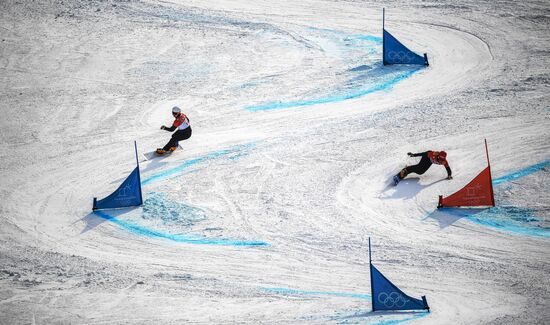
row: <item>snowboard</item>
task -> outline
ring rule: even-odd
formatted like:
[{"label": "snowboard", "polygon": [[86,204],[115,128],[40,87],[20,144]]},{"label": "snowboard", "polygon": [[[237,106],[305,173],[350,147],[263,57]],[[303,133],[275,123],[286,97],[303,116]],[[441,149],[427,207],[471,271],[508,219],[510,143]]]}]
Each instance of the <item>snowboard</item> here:
[{"label": "snowboard", "polygon": [[[158,154],[155,149],[154,151],[143,153],[142,154],[143,157],[146,162],[155,158],[167,157],[172,155],[175,151],[167,151],[167,152],[163,154]],[[181,150],[181,147],[178,147],[178,150]]]},{"label": "snowboard", "polygon": [[171,155],[176,151],[184,150],[182,146],[178,144],[178,146],[176,150],[172,151],[167,151],[166,153],[162,154],[160,154],[156,153],[156,150],[154,150],[150,152],[142,153],[144,160],[145,161],[151,160],[155,158],[166,157]]},{"label": "snowboard", "polygon": [[150,152],[142,153],[143,159],[144,157],[143,161],[148,161],[158,157],[162,157],[171,155],[171,153],[167,153],[163,155],[160,155],[156,153],[156,150]]}]

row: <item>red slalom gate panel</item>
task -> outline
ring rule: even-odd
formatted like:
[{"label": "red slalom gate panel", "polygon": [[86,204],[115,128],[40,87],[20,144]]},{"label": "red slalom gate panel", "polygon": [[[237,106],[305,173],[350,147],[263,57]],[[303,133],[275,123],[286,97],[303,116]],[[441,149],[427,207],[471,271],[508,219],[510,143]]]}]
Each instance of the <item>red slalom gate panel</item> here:
[{"label": "red slalom gate panel", "polygon": [[439,196],[438,208],[445,207],[466,207],[489,206],[495,206],[490,167],[489,165],[467,185],[453,194],[445,198]]}]

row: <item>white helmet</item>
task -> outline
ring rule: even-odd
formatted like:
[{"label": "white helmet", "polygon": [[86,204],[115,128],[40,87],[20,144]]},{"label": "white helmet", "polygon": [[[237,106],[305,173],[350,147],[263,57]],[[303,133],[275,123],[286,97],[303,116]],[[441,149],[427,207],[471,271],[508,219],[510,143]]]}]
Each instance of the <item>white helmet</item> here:
[{"label": "white helmet", "polygon": [[182,111],[181,110],[179,107],[175,106],[172,108],[172,113],[174,114],[178,114]]}]

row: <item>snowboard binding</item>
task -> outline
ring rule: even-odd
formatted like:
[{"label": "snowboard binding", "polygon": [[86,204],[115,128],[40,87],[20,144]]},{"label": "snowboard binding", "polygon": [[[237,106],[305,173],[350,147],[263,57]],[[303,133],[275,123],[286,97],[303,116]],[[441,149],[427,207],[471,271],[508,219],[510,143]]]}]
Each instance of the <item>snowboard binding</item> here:
[{"label": "snowboard binding", "polygon": [[159,155],[163,155],[167,153],[171,153],[177,149],[177,147],[173,147],[169,148],[169,150],[165,150],[162,148],[160,148],[156,149],[155,153]]}]

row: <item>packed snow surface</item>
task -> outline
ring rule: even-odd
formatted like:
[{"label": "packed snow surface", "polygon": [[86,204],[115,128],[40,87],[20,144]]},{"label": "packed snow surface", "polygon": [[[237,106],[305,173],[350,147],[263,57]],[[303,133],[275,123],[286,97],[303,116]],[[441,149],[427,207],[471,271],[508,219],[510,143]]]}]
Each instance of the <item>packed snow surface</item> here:
[{"label": "packed snow surface", "polygon": [[[102,323],[173,324],[192,323],[305,324],[541,324],[550,322],[550,89],[550,8],[548,1],[399,1],[386,3],[386,29],[416,53],[427,53],[431,66],[382,66],[382,3],[375,1],[228,1],[9,0],[0,2],[0,158],[0,324]],[[427,296],[431,312],[372,313],[367,242],[371,237],[373,263],[395,284],[412,297]],[[438,195],[449,195],[460,189],[488,165],[483,139],[487,139],[497,207],[436,210]],[[92,198],[109,196],[135,167],[134,139],[138,146],[144,206],[91,213]],[[147,160],[143,156],[166,143],[171,135],[159,126],[172,124],[171,109],[176,104],[189,116],[194,134],[172,155]],[[419,158],[408,158],[405,153],[445,149],[455,179],[445,180],[445,169],[434,165],[422,176],[411,174],[394,188],[390,177]]]}]

